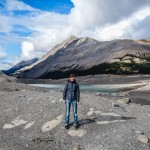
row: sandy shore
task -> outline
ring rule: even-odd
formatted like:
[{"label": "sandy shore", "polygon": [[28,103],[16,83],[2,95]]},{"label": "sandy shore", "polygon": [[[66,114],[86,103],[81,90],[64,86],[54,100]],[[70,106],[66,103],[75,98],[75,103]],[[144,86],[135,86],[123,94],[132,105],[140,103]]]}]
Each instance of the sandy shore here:
[{"label": "sandy shore", "polygon": [[[150,138],[150,98],[149,91],[150,93],[149,76],[137,77],[120,77],[120,81],[118,76],[96,76],[93,80],[90,76],[86,78],[82,77],[78,79],[80,83],[114,84],[117,86],[121,86],[125,84],[129,84],[125,88],[129,89],[133,86],[138,86],[130,91],[126,91],[118,94],[113,94],[103,95],[95,93],[85,92],[81,91],[81,99],[78,111],[78,116],[80,125],[79,129],[75,130],[72,123],[73,119],[72,110],[70,116],[70,127],[68,130],[64,129],[64,123],[65,105],[62,99],[62,91],[34,87],[21,83],[21,81],[14,78],[1,75],[0,78],[0,141],[0,149],[7,150],[17,150],[21,149],[26,150],[42,150],[40,149],[49,150],[72,150],[79,147],[83,150],[136,150],[150,150],[150,144],[145,144],[137,140],[139,135],[143,134]],[[43,81],[47,83],[66,83],[66,78],[61,80],[49,81]],[[24,82],[32,83],[36,81],[30,80],[30,82],[26,80]]]}]

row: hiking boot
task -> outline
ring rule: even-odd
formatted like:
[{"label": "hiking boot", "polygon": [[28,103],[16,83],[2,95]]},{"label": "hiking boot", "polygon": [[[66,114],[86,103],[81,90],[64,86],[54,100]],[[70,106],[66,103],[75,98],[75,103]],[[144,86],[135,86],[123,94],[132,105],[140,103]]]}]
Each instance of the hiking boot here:
[{"label": "hiking boot", "polygon": [[79,125],[77,124],[73,126],[76,128],[74,129],[78,129]]},{"label": "hiking boot", "polygon": [[69,129],[69,125],[65,125],[65,129]]}]

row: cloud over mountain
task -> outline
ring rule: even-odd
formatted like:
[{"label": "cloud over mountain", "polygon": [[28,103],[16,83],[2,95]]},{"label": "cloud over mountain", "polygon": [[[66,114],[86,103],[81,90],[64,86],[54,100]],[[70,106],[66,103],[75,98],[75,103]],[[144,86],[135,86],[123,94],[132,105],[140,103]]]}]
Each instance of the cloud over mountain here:
[{"label": "cloud over mountain", "polygon": [[[20,43],[22,51],[22,56],[26,55],[26,59],[30,57],[33,53],[33,50],[36,57],[40,57],[53,47],[55,45],[65,39],[70,35],[74,35],[79,37],[86,36],[94,38],[98,40],[107,40],[128,38],[139,39],[150,38],[149,29],[150,31],[149,21],[150,13],[150,1],[146,0],[141,1],[141,0],[104,0],[71,0],[74,6],[69,14],[62,14],[40,10],[18,0],[8,0],[0,2],[3,8],[0,12],[0,19],[3,21],[0,25],[0,30],[3,34],[0,37],[0,45],[4,45],[4,43],[8,42]],[[32,51],[25,50],[25,42],[29,43],[33,45]],[[23,30],[15,30],[19,27]],[[28,55],[24,54],[28,52]]]}]

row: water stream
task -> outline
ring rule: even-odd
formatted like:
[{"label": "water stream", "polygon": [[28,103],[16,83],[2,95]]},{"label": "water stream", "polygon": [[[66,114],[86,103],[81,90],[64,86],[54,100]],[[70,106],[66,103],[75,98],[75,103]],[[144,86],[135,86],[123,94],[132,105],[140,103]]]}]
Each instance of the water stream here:
[{"label": "water stream", "polygon": [[[96,92],[111,93],[117,93],[121,91],[121,90],[120,88],[116,88],[110,85],[92,85],[80,84],[80,89],[81,91]],[[66,84],[30,84],[28,85],[34,86],[53,89],[63,90],[65,85]]]}]

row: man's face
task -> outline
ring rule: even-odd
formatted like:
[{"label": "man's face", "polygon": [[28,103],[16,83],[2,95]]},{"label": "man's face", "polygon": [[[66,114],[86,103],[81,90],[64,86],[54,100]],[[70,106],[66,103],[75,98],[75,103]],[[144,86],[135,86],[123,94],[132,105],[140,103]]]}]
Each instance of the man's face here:
[{"label": "man's face", "polygon": [[75,80],[75,77],[70,77],[70,80],[73,81]]}]

